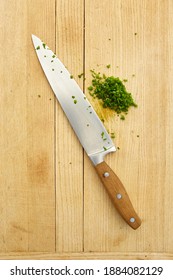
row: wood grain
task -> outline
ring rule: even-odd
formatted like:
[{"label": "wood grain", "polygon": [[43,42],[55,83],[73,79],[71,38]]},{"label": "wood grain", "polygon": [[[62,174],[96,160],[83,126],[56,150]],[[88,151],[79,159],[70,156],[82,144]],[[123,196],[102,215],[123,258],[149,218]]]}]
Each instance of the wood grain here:
[{"label": "wood grain", "polygon": [[128,252],[130,253],[122,252],[123,253],[110,252],[104,253],[106,252],[83,252],[75,253],[71,252],[67,253],[51,253],[39,252],[37,253],[32,253],[28,254],[24,253],[20,253],[20,254],[16,253],[0,254],[0,260],[20,260],[18,259],[25,260],[125,260],[173,260],[173,254],[166,253],[150,252],[141,253],[135,252]]},{"label": "wood grain", "polygon": [[[79,252],[83,250],[83,150],[78,140],[60,106],[57,101],[56,106],[56,187],[56,252]],[[83,83],[78,79],[78,75],[83,72],[83,13],[84,9],[83,4],[83,0],[75,1],[60,1],[56,1],[56,52],[70,72],[79,83],[82,89]]]},{"label": "wood grain", "polygon": [[141,224],[141,220],[134,209],[134,208],[126,191],[123,185],[123,184],[118,177],[113,171],[106,163],[107,162],[103,161],[95,166],[97,173],[108,193],[115,207],[121,216],[130,227],[134,229],[138,229]]},{"label": "wood grain", "polygon": [[[0,2],[1,15],[0,22],[0,92],[0,241],[0,259],[135,259],[173,259],[173,190],[172,186],[173,176],[172,168],[173,162],[173,93],[172,79],[173,73],[173,2],[169,0],[142,0],[119,0],[113,1],[85,0],[37,0],[25,1],[5,0]],[[31,40],[32,33],[44,40],[57,54],[85,91],[100,117],[105,119],[105,126],[111,132],[115,132],[116,138],[113,140],[119,148],[117,152],[106,156],[105,160],[123,182],[135,209],[144,222],[136,232],[129,228],[115,210],[89,159],[85,154],[53,94],[36,57]],[[90,68],[128,80],[126,86],[138,104],[138,108],[131,109],[124,122],[108,111],[103,110],[97,101],[92,99],[86,91],[91,82]],[[77,77],[85,71],[85,82]],[[110,64],[110,68],[105,67]]]},{"label": "wood grain", "polygon": [[[138,231],[132,232],[125,226],[110,203],[107,195],[87,158],[85,160],[85,251],[114,251],[118,252],[129,251],[150,251],[173,252],[173,244],[171,235],[167,233],[167,223],[170,233],[172,227],[170,202],[172,198],[171,180],[172,176],[171,167],[172,157],[170,135],[172,135],[172,126],[170,122],[170,116],[172,116],[172,83],[170,77],[172,70],[171,64],[172,60],[172,22],[170,18],[172,7],[171,1],[105,1],[101,3],[97,1],[86,1],[86,24],[85,28],[86,36],[86,59],[87,85],[91,84],[90,79],[89,69],[95,68],[102,72],[128,79],[126,86],[133,95],[139,107],[130,111],[124,123],[117,118],[107,117],[106,113],[101,116],[105,118],[105,125],[116,134],[115,142],[120,148],[116,154],[110,154],[105,160],[122,180],[135,208],[143,221]],[[106,69],[106,64],[111,64],[111,69]],[[90,229],[92,224],[92,232]]]},{"label": "wood grain", "polygon": [[[0,155],[1,161],[0,206],[1,219],[0,228],[0,250],[4,252],[22,252],[43,250],[44,251],[55,251],[55,217],[54,162],[54,104],[49,100],[51,92],[44,78],[32,46],[31,39],[31,33],[35,33],[46,38],[46,33],[49,34],[50,28],[45,32],[44,26],[37,23],[46,18],[47,25],[54,25],[54,6],[50,5],[50,1],[29,1],[27,5],[25,1],[1,1],[0,5],[3,12],[1,18],[1,53],[4,53],[1,57],[1,80],[2,84],[1,91],[1,119]],[[37,15],[40,4],[44,4],[41,13]]]}]

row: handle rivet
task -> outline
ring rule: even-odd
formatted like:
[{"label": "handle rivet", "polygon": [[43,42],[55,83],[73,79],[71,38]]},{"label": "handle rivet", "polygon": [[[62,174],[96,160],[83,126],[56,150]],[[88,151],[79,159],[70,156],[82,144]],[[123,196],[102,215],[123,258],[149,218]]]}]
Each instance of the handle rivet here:
[{"label": "handle rivet", "polygon": [[117,199],[121,199],[122,197],[123,196],[119,193],[116,195]]},{"label": "handle rivet", "polygon": [[107,172],[106,172],[102,175],[105,177],[109,177],[110,174]]},{"label": "handle rivet", "polygon": [[131,217],[133,218],[130,218],[130,222],[133,223],[135,222],[135,218]]}]

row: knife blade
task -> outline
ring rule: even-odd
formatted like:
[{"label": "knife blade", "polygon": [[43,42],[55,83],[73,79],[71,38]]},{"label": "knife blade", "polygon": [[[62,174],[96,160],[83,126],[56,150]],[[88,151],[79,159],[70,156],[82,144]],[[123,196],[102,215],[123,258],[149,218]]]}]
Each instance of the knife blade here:
[{"label": "knife blade", "polygon": [[141,221],[134,209],[129,197],[122,183],[115,173],[111,169],[104,160],[105,155],[116,150],[116,148],[111,138],[103,124],[97,115],[94,109],[77,83],[66,68],[53,51],[41,40],[36,36],[32,34],[32,39],[39,61],[51,87],[70,123],[78,138],[86,153],[91,160],[95,168],[113,203],[119,213],[131,228],[136,229],[141,225]]}]

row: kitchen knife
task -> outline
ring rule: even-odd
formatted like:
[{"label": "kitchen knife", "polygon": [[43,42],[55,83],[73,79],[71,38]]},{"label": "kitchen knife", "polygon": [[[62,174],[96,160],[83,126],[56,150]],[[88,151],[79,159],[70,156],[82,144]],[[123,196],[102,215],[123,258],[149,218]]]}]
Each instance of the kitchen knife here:
[{"label": "kitchen knife", "polygon": [[134,209],[127,193],[122,183],[116,175],[106,163],[104,160],[104,156],[109,153],[117,150],[109,135],[93,108],[80,88],[61,61],[57,57],[49,48],[47,45],[34,35],[32,35],[33,42],[39,61],[56,97],[61,105],[61,106],[85,151],[91,160],[103,184],[107,190],[110,197],[114,205],[122,217],[133,229],[137,229],[141,225],[141,221]]}]

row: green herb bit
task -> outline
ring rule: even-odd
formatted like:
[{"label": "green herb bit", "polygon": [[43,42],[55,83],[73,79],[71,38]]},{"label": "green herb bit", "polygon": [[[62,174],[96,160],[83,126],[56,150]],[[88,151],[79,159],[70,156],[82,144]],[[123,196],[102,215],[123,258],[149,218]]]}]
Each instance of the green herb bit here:
[{"label": "green herb bit", "polygon": [[103,133],[102,131],[101,136],[103,140],[104,141],[108,140],[107,139],[104,134],[104,131]]},{"label": "green herb bit", "polygon": [[42,44],[44,49],[46,48],[46,44],[44,43]]},{"label": "green herb bit", "polygon": [[93,89],[93,86],[89,86],[88,89],[90,91],[94,90]]},{"label": "green herb bit", "polygon": [[54,69],[51,70],[54,71]]},{"label": "green herb bit", "polygon": [[70,79],[73,79],[75,77],[72,75],[70,75]]},{"label": "green herb bit", "polygon": [[40,46],[38,46],[37,45],[36,50],[39,50],[40,48]]},{"label": "green herb bit", "polygon": [[107,149],[107,148],[103,146],[104,151],[108,150]]},{"label": "green herb bit", "polygon": [[114,139],[115,137],[115,133],[111,133],[111,138]]},{"label": "green herb bit", "polygon": [[108,65],[105,66],[109,69],[111,66],[109,63]]},{"label": "green herb bit", "polygon": [[52,58],[55,58],[56,57],[55,53],[53,56],[52,54]]},{"label": "green herb bit", "polygon": [[53,61],[54,60],[51,60],[51,64]]},{"label": "green herb bit", "polygon": [[77,100],[75,98],[74,103],[75,104],[77,104]]},{"label": "green herb bit", "polygon": [[121,115],[120,118],[121,120],[125,120],[125,116],[123,115]]},{"label": "green herb bit", "polygon": [[123,82],[128,82],[128,80],[127,79],[123,79]]},{"label": "green herb bit", "polygon": [[92,81],[92,85],[88,88],[90,95],[101,100],[101,101],[103,108],[108,108],[116,112],[118,115],[122,113],[126,114],[131,106],[137,107],[137,106],[132,97],[131,93],[127,92],[126,88],[122,81],[117,77],[112,76],[108,77],[104,74],[97,73],[96,74],[94,70],[91,70],[92,76],[93,77]]},{"label": "green herb bit", "polygon": [[72,96],[73,100],[75,97],[76,96]]},{"label": "green herb bit", "polygon": [[85,74],[83,73],[82,73],[77,76],[80,78]]},{"label": "green herb bit", "polygon": [[46,57],[46,55],[43,56]]}]

